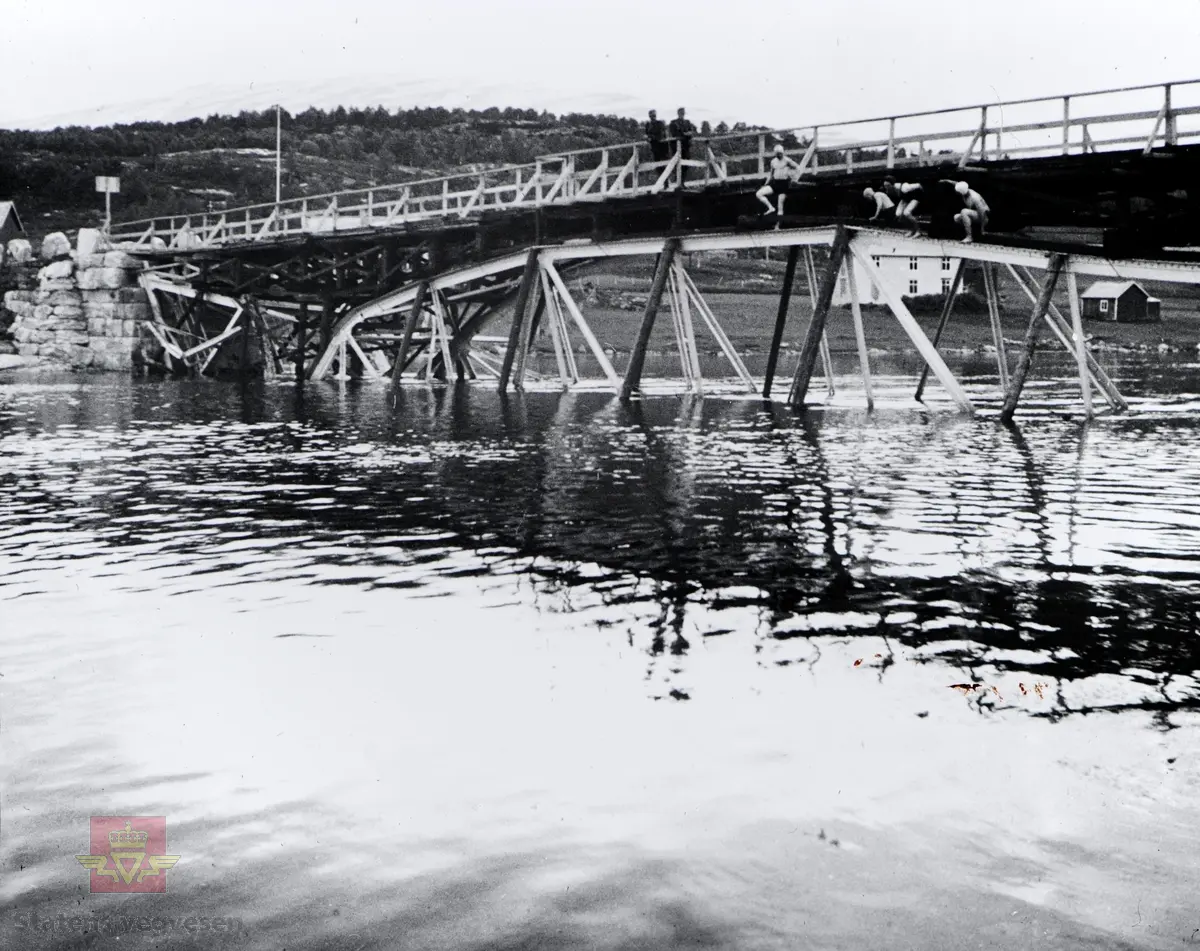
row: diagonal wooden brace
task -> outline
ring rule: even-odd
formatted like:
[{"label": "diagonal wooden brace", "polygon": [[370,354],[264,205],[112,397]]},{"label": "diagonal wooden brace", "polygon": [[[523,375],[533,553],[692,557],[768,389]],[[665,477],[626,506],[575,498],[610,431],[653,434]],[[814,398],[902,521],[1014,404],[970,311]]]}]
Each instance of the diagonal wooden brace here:
[{"label": "diagonal wooden brace", "polygon": [[1063,254],[1053,254],[1050,259],[1046,277],[1036,302],[1026,331],[1022,353],[1010,380],[1010,384],[1000,415],[1001,420],[1008,421],[1012,419],[1031,366],[1040,327],[1050,305],[1059,274],[1067,260]]},{"label": "diagonal wooden brace", "polygon": [[812,318],[809,324],[787,401],[794,406],[803,406],[823,335],[824,328],[842,263],[849,247],[851,233],[844,225],[838,225],[831,248],[829,261],[821,278]]}]

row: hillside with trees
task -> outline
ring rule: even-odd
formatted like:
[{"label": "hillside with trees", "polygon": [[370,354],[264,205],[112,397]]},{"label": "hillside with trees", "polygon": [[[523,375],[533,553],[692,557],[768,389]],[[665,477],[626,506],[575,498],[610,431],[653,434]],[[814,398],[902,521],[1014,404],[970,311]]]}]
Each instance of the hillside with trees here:
[{"label": "hillside with trees", "polygon": [[[94,191],[95,175],[119,175],[122,193],[114,198],[114,219],[123,220],[213,210],[273,200],[275,172],[275,114],[274,110],[197,118],[174,123],[140,122],[104,127],[69,127],[46,131],[0,130],[0,199],[14,199],[31,234],[98,224],[102,219],[103,198]],[[285,199],[535,160],[538,155],[632,141],[641,137],[640,120],[612,115],[560,114],[515,108],[474,110],[435,108],[400,109],[339,107],[330,111],[313,108],[282,116],[282,194]],[[700,134],[728,132],[724,122],[711,130],[705,122]]]}]

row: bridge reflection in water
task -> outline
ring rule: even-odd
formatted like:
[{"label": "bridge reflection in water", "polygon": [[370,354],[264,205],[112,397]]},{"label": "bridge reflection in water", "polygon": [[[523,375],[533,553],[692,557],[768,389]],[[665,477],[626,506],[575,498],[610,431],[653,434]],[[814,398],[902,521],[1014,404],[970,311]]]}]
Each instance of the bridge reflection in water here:
[{"label": "bridge reflection in water", "polygon": [[[482,574],[524,575],[568,610],[588,609],[602,626],[626,626],[652,657],[667,656],[680,673],[663,681],[685,688],[688,643],[715,632],[753,630],[763,664],[788,654],[784,642],[830,632],[887,638],[958,666],[963,677],[1022,670],[1053,681],[1058,701],[1032,709],[1047,716],[1097,708],[1183,709],[1200,697],[1190,675],[1199,667],[1192,602],[1200,575],[1189,555],[1199,514],[1185,445],[1196,429],[1184,415],[1144,420],[1069,421],[1047,412],[1026,429],[935,414],[829,409],[815,417],[735,395],[649,399],[630,404],[599,392],[497,394],[469,387],[400,390],[398,412],[378,387],[324,392],[252,387],[241,392],[240,425],[220,422],[232,390],[182,383],[134,387],[114,402],[39,404],[37,426],[94,425],[115,411],[128,413],[121,426],[141,430],[149,416],[165,429],[142,432],[137,442],[157,460],[178,452],[184,470],[101,502],[107,518],[132,522],[139,507],[161,508],[198,524],[221,524],[234,500],[251,533],[259,522],[299,526],[334,546],[306,545],[305,564],[350,569],[373,588],[390,584],[370,573],[395,565],[398,539],[435,531],[434,563],[447,544],[469,556]],[[231,568],[229,556],[208,554],[208,536],[180,532],[157,551],[207,572]],[[1087,683],[1104,675],[1124,685],[1108,700],[1091,697]],[[153,530],[133,524],[108,544],[143,544]],[[325,504],[329,486],[353,495],[353,507]],[[105,479],[140,471],[136,453],[107,473]],[[192,416],[208,405],[219,417],[197,425]],[[227,452],[259,460],[243,473]],[[357,541],[343,552],[333,542],[349,532]],[[224,486],[232,466],[235,493]]]},{"label": "bridge reflection in water", "polygon": [[[623,402],[605,393],[403,387],[396,413],[384,388],[63,381],[17,385],[0,391],[0,445],[8,460],[0,502],[8,744],[40,768],[3,776],[9,801],[32,804],[6,823],[5,851],[28,871],[5,886],[13,910],[74,907],[80,883],[67,862],[89,810],[169,815],[172,849],[184,856],[161,912],[241,916],[252,948],[780,946],[803,934],[827,943],[893,933],[912,946],[950,946],[973,929],[1006,938],[1033,930],[1045,946],[1157,946],[1185,939],[1196,820],[1188,730],[1198,700],[1196,618],[1200,437],[1189,398],[1136,401],[1136,414],[1080,423],[1046,413],[1025,429],[937,413],[829,409],[803,415],[733,395]],[[1129,881],[1154,882],[1140,909],[1157,931],[1139,931]],[[1200,388],[1195,368],[1178,367],[1186,393]]]}]

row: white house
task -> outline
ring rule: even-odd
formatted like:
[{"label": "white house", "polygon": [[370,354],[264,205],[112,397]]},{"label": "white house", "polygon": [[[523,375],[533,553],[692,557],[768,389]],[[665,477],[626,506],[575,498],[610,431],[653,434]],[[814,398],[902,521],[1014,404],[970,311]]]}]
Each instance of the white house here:
[{"label": "white house", "polygon": [[[869,257],[877,274],[903,296],[933,295],[949,293],[957,264],[955,259],[938,256],[916,256],[900,252],[893,246],[877,244],[869,248]],[[855,268],[854,276],[860,304],[882,303],[882,298],[867,272],[856,259],[850,258],[847,263]],[[832,301],[835,306],[850,304],[849,280],[843,269]]]}]

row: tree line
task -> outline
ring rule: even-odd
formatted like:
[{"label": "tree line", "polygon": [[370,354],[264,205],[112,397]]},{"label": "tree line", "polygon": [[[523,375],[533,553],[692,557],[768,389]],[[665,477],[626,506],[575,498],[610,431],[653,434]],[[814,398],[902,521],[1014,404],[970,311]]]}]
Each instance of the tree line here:
[{"label": "tree line", "polygon": [[[95,175],[120,175],[122,192],[114,200],[114,216],[123,220],[197,212],[270,200],[274,192],[275,109],[168,122],[131,122],[102,127],[69,126],[46,131],[0,130],[0,199],[15,199],[29,229],[36,232],[99,222],[102,199],[94,191]],[[539,155],[618,144],[639,139],[643,128],[639,119],[605,114],[555,113],[514,107],[478,109],[427,107],[399,109],[341,107],[330,109],[309,108],[294,114],[281,109],[283,198],[358,188],[467,169],[533,162]],[[700,135],[750,130],[746,124],[704,123]]]}]

